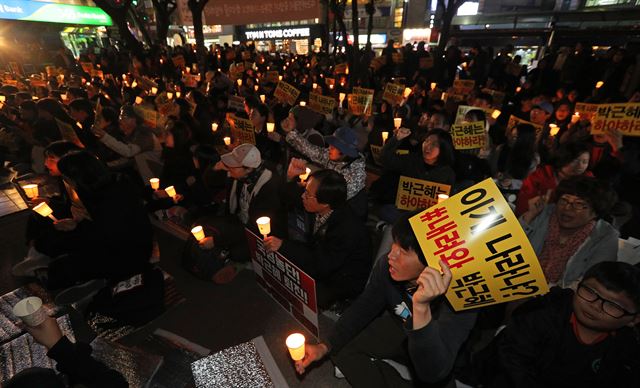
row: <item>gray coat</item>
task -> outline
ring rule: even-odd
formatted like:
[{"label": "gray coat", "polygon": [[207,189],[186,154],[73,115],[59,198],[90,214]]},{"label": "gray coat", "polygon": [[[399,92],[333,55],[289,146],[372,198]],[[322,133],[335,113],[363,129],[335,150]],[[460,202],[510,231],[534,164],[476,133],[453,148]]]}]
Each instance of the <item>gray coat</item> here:
[{"label": "gray coat", "polygon": [[[598,262],[607,261],[616,261],[618,248],[618,231],[610,224],[604,220],[598,219],[590,235],[574,254],[568,261],[562,276],[557,285],[564,287],[572,287],[576,282],[580,281],[586,270]],[[541,255],[545,239],[548,230],[549,222],[551,216],[555,210],[555,205],[551,204],[546,206],[542,212],[528,225],[520,217],[520,222],[536,254]]]}]

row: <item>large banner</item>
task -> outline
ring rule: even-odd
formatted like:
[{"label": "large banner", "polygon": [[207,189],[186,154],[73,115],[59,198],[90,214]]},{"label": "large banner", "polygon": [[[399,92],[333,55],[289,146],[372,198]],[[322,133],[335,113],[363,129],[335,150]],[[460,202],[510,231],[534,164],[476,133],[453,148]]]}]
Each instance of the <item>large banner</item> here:
[{"label": "large banner", "polygon": [[446,296],[454,309],[458,311],[512,301],[546,293],[549,288],[534,251],[525,233],[493,180],[489,178],[463,191],[411,218],[411,225],[429,265],[434,268],[439,268],[439,260],[444,261],[451,269],[453,278]]},{"label": "large banner", "polygon": [[451,126],[451,134],[455,149],[459,150],[472,149],[476,149],[484,147],[486,143],[485,121],[479,121],[477,122],[467,122],[459,124],[455,124]]},{"label": "large banner", "polygon": [[619,103],[615,104],[599,104],[592,120],[591,134],[603,133],[608,130],[616,129],[626,136],[640,136],[640,103]]},{"label": "large banner", "polygon": [[299,322],[317,337],[319,337],[318,310],[316,300],[316,291],[315,280],[300,269],[279,253],[270,253],[265,250],[262,239],[247,229],[245,229],[254,270],[257,276],[257,281],[271,297],[275,300]]},{"label": "large banner", "polygon": [[[206,18],[207,24],[230,25],[242,25],[273,22],[321,18],[319,0],[272,0],[250,1],[239,2],[235,0],[217,0],[215,1],[209,1],[205,7],[204,12]],[[282,36],[281,38],[287,38],[287,36]]]},{"label": "large banner", "polygon": [[425,209],[437,203],[439,194],[449,195],[451,187],[448,185],[402,176],[400,176],[396,200],[396,206],[398,209],[414,211],[420,209]]}]

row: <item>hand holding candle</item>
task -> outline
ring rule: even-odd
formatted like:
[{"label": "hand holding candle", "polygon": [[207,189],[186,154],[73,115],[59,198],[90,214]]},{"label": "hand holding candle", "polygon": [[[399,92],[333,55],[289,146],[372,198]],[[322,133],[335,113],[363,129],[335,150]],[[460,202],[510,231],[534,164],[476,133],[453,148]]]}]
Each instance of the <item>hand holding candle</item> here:
[{"label": "hand holding candle", "polygon": [[171,197],[175,204],[176,202],[177,204],[177,194],[175,190],[174,186],[169,186],[165,188],[165,191],[168,196]]},{"label": "hand holding candle", "polygon": [[33,327],[40,325],[47,318],[47,314],[42,306],[43,305],[42,300],[38,297],[32,296],[21,300],[13,307],[12,311],[14,315],[22,320],[23,323],[28,326]]},{"label": "hand holding candle", "polygon": [[41,203],[37,205],[32,209],[35,211],[43,217],[48,217],[54,221],[58,221],[57,220],[53,215],[53,211],[48,205],[46,202],[41,202]]},{"label": "hand holding candle", "polygon": [[200,241],[203,240],[205,238],[205,234],[203,229],[202,226],[198,225],[191,229],[191,230],[192,235],[197,239],[195,240]]},{"label": "hand holding candle", "polygon": [[384,131],[381,133],[383,145],[385,144],[388,138],[389,134],[389,132],[388,131]]},{"label": "hand holding candle", "polygon": [[549,124],[549,128],[550,130],[549,135],[553,137],[557,135],[560,129],[556,124]]},{"label": "hand holding candle", "polygon": [[572,115],[571,122],[573,124],[577,123],[580,119],[580,113],[578,112],[576,112]]},{"label": "hand holding candle", "polygon": [[299,175],[299,179],[300,178],[302,183],[304,183],[308,178],[311,172],[310,168],[307,167],[305,170],[305,173]]},{"label": "hand holding candle", "polygon": [[266,238],[268,238],[267,237],[271,231],[270,222],[270,218],[265,216],[266,217],[261,217],[256,220],[257,225],[260,233],[261,234]]},{"label": "hand holding candle", "polygon": [[295,333],[288,336],[286,340],[286,345],[288,349],[292,359],[295,361],[299,361],[304,359],[305,353],[305,336],[299,333]]},{"label": "hand holding candle", "polygon": [[269,122],[267,124],[266,122],[267,132],[269,133],[273,133],[275,130],[275,123]]},{"label": "hand holding candle", "polygon": [[402,123],[402,118],[394,118],[394,125],[395,129],[399,129],[401,127]]},{"label": "hand holding candle", "polygon": [[261,94],[260,97],[261,102],[264,104],[266,99],[266,96],[263,94]]},{"label": "hand holding candle", "polygon": [[346,94],[344,93],[339,93],[339,102],[341,106],[346,96]]},{"label": "hand holding candle", "polygon": [[160,186],[160,183],[159,178],[150,178],[149,180],[151,188],[154,190],[158,190]]},{"label": "hand holding candle", "polygon": [[229,137],[224,137],[223,139],[224,143],[226,146],[230,146],[231,144],[231,138]]}]

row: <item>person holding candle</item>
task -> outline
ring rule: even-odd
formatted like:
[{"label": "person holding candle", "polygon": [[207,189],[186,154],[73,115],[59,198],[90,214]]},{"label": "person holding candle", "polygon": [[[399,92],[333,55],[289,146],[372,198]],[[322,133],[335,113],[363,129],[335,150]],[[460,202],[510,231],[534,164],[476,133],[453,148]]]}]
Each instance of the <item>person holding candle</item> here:
[{"label": "person holding candle", "polygon": [[[297,372],[302,374],[313,362],[317,362],[328,356],[353,387],[397,387],[420,386],[432,383],[443,384],[452,380],[451,372],[458,352],[471,331],[476,319],[476,312],[471,310],[459,313],[454,312],[444,298],[453,276],[445,263],[440,262],[440,270],[429,267],[410,225],[408,216],[404,216],[394,224],[386,258],[381,258],[375,264],[365,290],[351,306],[340,317],[331,336],[317,344],[305,343],[305,358],[295,363]],[[404,364],[410,370],[412,381],[405,381],[384,359],[389,359]]]},{"label": "person holding candle", "polygon": [[369,236],[364,223],[357,217],[346,203],[347,192],[346,183],[343,176],[334,170],[320,170],[311,174],[305,189],[291,182],[289,189],[296,206],[302,205],[306,211],[314,216],[313,229],[308,242],[304,243],[271,235],[264,239],[267,251],[278,251],[315,279],[318,294],[317,299],[320,308],[327,309],[335,302],[357,296],[364,288],[371,266],[371,253]]},{"label": "person holding candle", "polygon": [[254,127],[256,142],[256,146],[260,152],[262,158],[270,169],[274,170],[277,164],[280,163],[283,156],[281,145],[277,142],[273,141],[268,135],[267,127],[267,123],[270,113],[269,108],[264,104],[258,104],[251,109],[249,117]]}]

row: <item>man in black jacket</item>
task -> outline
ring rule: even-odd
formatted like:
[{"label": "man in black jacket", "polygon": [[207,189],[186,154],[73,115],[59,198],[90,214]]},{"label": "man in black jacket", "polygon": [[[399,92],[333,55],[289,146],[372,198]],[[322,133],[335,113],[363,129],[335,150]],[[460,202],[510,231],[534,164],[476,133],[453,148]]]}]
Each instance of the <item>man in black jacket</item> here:
[{"label": "man in black jacket", "polygon": [[353,214],[346,203],[347,189],[344,177],[335,170],[321,170],[311,174],[305,190],[300,197],[306,211],[315,214],[312,241],[306,243],[270,236],[265,239],[265,246],[270,251],[278,251],[316,280],[318,304],[321,308],[328,308],[333,302],[356,296],[362,291],[368,278],[371,266],[371,250],[369,237],[365,226],[360,219]]}]

